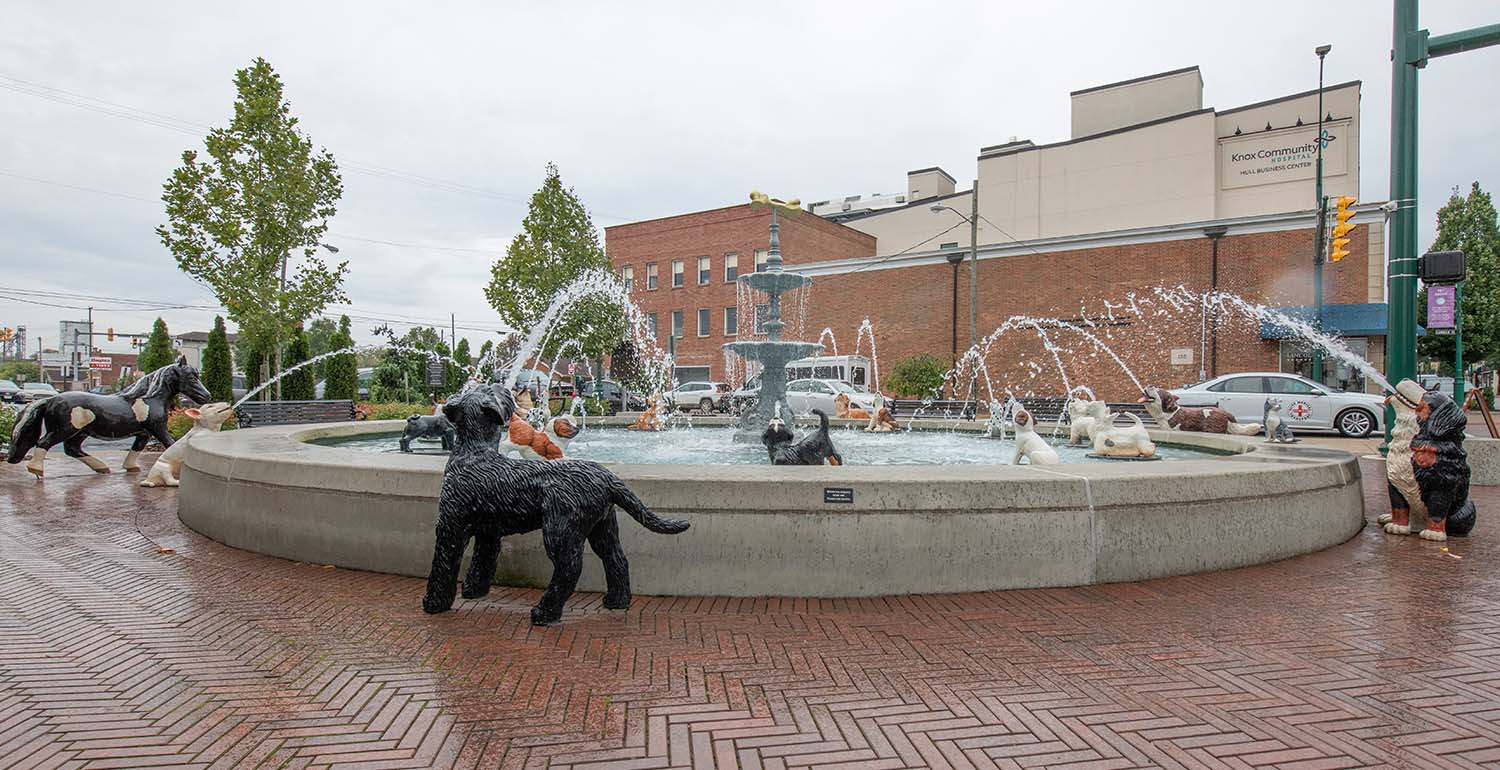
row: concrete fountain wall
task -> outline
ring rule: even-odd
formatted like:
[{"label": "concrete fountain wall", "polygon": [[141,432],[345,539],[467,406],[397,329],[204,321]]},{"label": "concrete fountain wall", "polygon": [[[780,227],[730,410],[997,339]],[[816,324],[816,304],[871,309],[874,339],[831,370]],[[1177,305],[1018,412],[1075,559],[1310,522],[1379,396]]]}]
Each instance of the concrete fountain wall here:
[{"label": "concrete fountain wall", "polygon": [[[813,467],[611,465],[641,498],[661,514],[691,521],[692,529],[676,537],[652,535],[621,514],[621,530],[636,590],[640,594],[839,597],[1050,587],[1137,580],[1252,565],[1323,549],[1351,538],[1365,522],[1359,465],[1347,452],[1302,446],[1280,447],[1218,436],[1154,432],[1154,439],[1238,454],[1193,460],[1078,464],[1044,468],[1001,466],[877,466]],[[180,493],[180,517],[190,528],[227,545],[299,561],[405,575],[427,575],[444,457],[370,453],[306,443],[311,440],[399,431],[399,421],[242,429],[195,439],[186,460]],[[537,532],[504,540],[498,583],[543,586],[551,572]],[[603,590],[598,560],[586,557],[581,590]]]}]

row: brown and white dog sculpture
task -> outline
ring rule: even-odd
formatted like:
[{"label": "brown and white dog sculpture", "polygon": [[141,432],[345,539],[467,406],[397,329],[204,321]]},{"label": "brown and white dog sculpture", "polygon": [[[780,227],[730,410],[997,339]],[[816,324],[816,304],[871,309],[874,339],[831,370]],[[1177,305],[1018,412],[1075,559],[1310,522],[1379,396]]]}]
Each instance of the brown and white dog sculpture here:
[{"label": "brown and white dog sculpture", "polygon": [[1444,541],[1449,535],[1464,536],[1472,529],[1476,516],[1475,506],[1469,496],[1470,469],[1462,446],[1467,418],[1454,401],[1443,393],[1426,391],[1412,380],[1402,380],[1387,401],[1394,409],[1396,417],[1386,460],[1391,513],[1380,515],[1378,522],[1388,534],[1405,535],[1411,533],[1413,524],[1426,523],[1419,534],[1425,540]]},{"label": "brown and white dog sculpture", "polygon": [[627,429],[634,430],[659,431],[663,429],[663,425],[659,415],[659,405],[663,395],[658,392],[647,399],[647,407]]},{"label": "brown and white dog sculpture", "polygon": [[873,403],[874,409],[869,415],[869,421],[864,429],[867,432],[891,432],[898,429],[898,424],[890,411],[885,405],[885,397],[880,394],[875,394]]},{"label": "brown and white dog sculpture", "polygon": [[1234,415],[1227,410],[1217,407],[1178,407],[1178,397],[1164,389],[1146,385],[1140,401],[1161,427],[1174,430],[1241,435],[1256,435],[1263,427],[1257,423],[1238,423]]},{"label": "brown and white dog sculpture", "polygon": [[521,459],[544,460],[564,460],[566,444],[579,434],[577,424],[570,415],[562,415],[550,419],[544,430],[537,430],[517,413],[512,413],[506,437],[502,442],[502,452],[508,455],[514,455]]},{"label": "brown and white dog sculpture", "polygon": [[871,416],[869,412],[858,405],[851,407],[851,398],[846,393],[840,393],[835,397],[834,404],[837,418],[845,419],[868,420]]}]

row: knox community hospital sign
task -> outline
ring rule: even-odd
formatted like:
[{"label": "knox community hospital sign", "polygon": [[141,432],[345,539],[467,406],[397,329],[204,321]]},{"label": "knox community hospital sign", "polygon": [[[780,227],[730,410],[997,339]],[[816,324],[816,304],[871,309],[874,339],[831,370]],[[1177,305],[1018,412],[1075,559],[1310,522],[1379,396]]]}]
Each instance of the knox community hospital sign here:
[{"label": "knox community hospital sign", "polygon": [[[1307,125],[1246,135],[1225,137],[1219,140],[1221,187],[1232,188],[1311,179],[1315,174],[1317,151],[1317,125]],[[1348,143],[1339,138],[1348,132],[1350,121],[1325,122],[1324,131],[1328,142],[1324,148],[1324,176],[1336,176],[1346,172]]]}]

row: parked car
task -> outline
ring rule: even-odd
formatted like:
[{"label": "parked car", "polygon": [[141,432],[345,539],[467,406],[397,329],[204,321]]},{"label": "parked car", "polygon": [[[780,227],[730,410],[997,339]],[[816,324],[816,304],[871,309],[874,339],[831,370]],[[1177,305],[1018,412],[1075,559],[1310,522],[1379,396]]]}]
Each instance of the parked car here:
[{"label": "parked car", "polygon": [[664,394],[664,398],[671,409],[675,410],[690,411],[695,409],[705,412],[723,412],[729,410],[730,404],[731,389],[726,383],[718,382],[693,381],[683,383]]},{"label": "parked car", "polygon": [[21,387],[15,382],[11,380],[0,380],[0,402],[5,402],[20,403]]},{"label": "parked car", "polygon": [[851,384],[840,380],[808,379],[799,379],[788,383],[786,397],[788,406],[797,414],[807,414],[813,409],[820,409],[832,418],[837,414],[835,400],[840,393],[849,396],[850,406],[869,410],[874,408],[874,394],[862,392]]},{"label": "parked car", "polygon": [[1454,382],[1454,377],[1441,376],[1428,374],[1418,375],[1418,382],[1425,389],[1431,391],[1435,390],[1451,396],[1453,394]]},{"label": "parked car", "polygon": [[579,397],[586,399],[600,399],[606,402],[609,413],[613,414],[623,411],[641,411],[647,407],[645,394],[625,391],[617,382],[611,380],[585,381],[579,390]]},{"label": "parked car", "polygon": [[[373,381],[373,368],[357,368],[357,401],[369,401],[370,387]],[[320,400],[324,398],[326,387],[326,379],[316,383],[314,387],[314,397]],[[243,393],[236,393],[236,398],[242,397]]]},{"label": "parked car", "polygon": [[1381,422],[1384,412],[1384,398],[1378,395],[1340,391],[1298,375],[1276,372],[1247,372],[1224,375],[1193,386],[1170,391],[1180,398],[1179,407],[1217,406],[1231,412],[1239,422],[1263,422],[1265,400],[1274,396],[1282,401],[1282,414],[1294,430],[1336,430],[1346,437],[1363,438],[1382,428]]},{"label": "parked car", "polygon": [[761,385],[761,376],[758,374],[748,379],[738,388],[732,391],[730,397],[731,411],[738,413],[748,404],[758,399]]},{"label": "parked car", "polygon": [[58,390],[48,383],[34,382],[23,383],[21,387],[19,403],[27,403],[52,397],[58,394]]}]

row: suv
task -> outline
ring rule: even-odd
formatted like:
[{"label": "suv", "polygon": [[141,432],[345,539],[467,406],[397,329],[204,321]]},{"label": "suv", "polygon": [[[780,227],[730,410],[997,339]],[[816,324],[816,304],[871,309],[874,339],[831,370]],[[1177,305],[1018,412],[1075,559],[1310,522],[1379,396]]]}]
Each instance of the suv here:
[{"label": "suv", "polygon": [[673,410],[691,411],[695,409],[705,412],[723,412],[729,410],[731,390],[726,383],[695,381],[683,383],[665,394],[664,398]]}]

